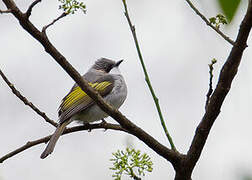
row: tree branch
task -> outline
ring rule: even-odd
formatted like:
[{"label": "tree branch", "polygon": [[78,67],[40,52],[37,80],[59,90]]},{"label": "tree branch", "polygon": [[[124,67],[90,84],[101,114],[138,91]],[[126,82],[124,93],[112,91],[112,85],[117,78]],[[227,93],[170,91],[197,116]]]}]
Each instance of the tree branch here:
[{"label": "tree branch", "polygon": [[172,138],[169,133],[167,128],[162,114],[160,105],[159,104],[159,100],[156,95],[150,81],[148,73],[143,59],[139,44],[137,38],[136,32],[135,30],[135,26],[133,25],[132,24],[128,11],[127,7],[126,0],[122,0],[124,7],[125,11],[125,15],[126,17],[130,28],[133,36],[137,51],[142,67],[143,71],[144,71],[145,79],[150,91],[154,101],[161,123],[162,126],[166,136],[171,146],[172,150],[177,151],[172,139]]},{"label": "tree branch", "polygon": [[28,8],[26,12],[26,13],[27,18],[29,18],[31,14],[33,7],[35,7],[35,5],[36,5],[40,2],[42,1],[40,0],[35,0]]},{"label": "tree branch", "polygon": [[212,63],[208,65],[209,67],[209,77],[210,75],[209,80],[209,88],[208,92],[206,96],[207,98],[205,106],[205,110],[207,110],[207,107],[209,103],[210,97],[213,91],[212,85],[213,73],[213,65],[218,61],[214,58],[211,62]]},{"label": "tree branch", "polygon": [[201,17],[202,20],[206,22],[205,23],[209,26],[214,30],[228,42],[232,45],[234,46],[234,41],[232,40],[217,28],[211,24],[207,18],[201,13],[199,11],[192,3],[190,0],[186,0],[186,1],[189,5],[195,12],[199,17]]},{"label": "tree branch", "polygon": [[57,123],[52,120],[49,118],[48,118],[46,114],[38,109],[34,104],[27,100],[27,98],[22,95],[14,86],[7,78],[1,70],[0,68],[0,75],[6,83],[9,86],[13,93],[14,94],[22,101],[23,101],[23,103],[31,108],[39,115],[45,119],[45,121],[56,127],[57,127]]},{"label": "tree branch", "polygon": [[46,34],[46,29],[62,18],[68,15],[68,13],[63,12],[59,17],[55,19],[49,24],[43,27],[42,30],[43,33]]},{"label": "tree branch", "polygon": [[84,91],[94,100],[101,109],[113,118],[125,129],[133,135],[137,136],[141,140],[158,154],[173,164],[173,166],[178,166],[182,155],[177,152],[175,152],[163,145],[147,133],[130,121],[116,109],[107,104],[99,94],[99,93],[89,86],[86,80],[82,78],[82,77],[72,66],[66,59],[51,43],[45,34],[39,31],[25,16],[18,8],[13,0],[3,0],[8,9],[12,9],[12,14],[18,19],[21,26],[38,41],[42,44],[46,52],[51,55],[54,59],[70,76],[81,88]]},{"label": "tree branch", "polygon": [[213,93],[211,97],[205,113],[203,117],[196,130],[195,135],[192,142],[184,163],[188,166],[188,172],[191,171],[189,175],[191,175],[192,170],[195,166],[200,156],[206,141],[209,133],[212,126],[219,114],[223,102],[231,87],[232,82],[238,70],[239,65],[241,61],[242,54],[247,46],[246,42],[250,33],[252,25],[252,1],[249,0],[248,9],[246,14],[240,26],[239,32],[237,38],[233,47],[226,61],[221,70],[217,86]]},{"label": "tree branch", "polygon": [[9,13],[11,13],[11,9],[6,9],[8,10],[0,10],[0,14]]},{"label": "tree branch", "polygon": [[[107,129],[123,131],[128,133],[128,131],[122,128],[120,125],[107,123],[99,123],[95,124],[86,124],[81,126],[77,126],[65,129],[66,130],[62,133],[65,134],[67,134],[80,131],[95,129],[103,129],[107,130]],[[48,142],[50,139],[52,135],[50,135],[36,140],[27,142],[26,144],[7,154],[0,158],[0,163],[2,163],[6,160],[28,149],[34,146],[39,144]]]}]

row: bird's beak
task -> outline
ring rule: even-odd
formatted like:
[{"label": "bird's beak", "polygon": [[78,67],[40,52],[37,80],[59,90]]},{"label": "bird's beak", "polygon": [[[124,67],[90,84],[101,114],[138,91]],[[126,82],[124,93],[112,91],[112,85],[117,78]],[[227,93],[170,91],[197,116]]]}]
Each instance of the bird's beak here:
[{"label": "bird's beak", "polygon": [[116,61],[115,67],[118,67],[121,63],[122,61],[123,63],[123,58],[121,61],[120,59],[117,63]]}]

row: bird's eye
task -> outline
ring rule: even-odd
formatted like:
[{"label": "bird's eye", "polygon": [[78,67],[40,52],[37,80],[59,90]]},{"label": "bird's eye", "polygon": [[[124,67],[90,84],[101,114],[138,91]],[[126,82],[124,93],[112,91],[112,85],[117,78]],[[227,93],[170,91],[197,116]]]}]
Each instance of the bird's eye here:
[{"label": "bird's eye", "polygon": [[111,64],[107,66],[106,71],[108,74],[114,66]]}]

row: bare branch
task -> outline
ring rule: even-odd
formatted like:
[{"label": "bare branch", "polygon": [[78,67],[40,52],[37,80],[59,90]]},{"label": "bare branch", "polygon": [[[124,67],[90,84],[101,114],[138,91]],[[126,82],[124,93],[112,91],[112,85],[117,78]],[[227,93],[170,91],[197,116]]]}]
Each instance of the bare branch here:
[{"label": "bare branch", "polygon": [[27,19],[28,18],[29,18],[31,14],[33,7],[36,7],[34,6],[40,2],[42,1],[40,0],[35,0],[29,7],[26,12]]},{"label": "bare branch", "polygon": [[127,7],[126,0],[122,0],[124,7],[125,11],[125,15],[127,19],[128,23],[132,33],[136,47],[139,58],[144,72],[146,82],[148,86],[154,101],[156,108],[157,109],[161,124],[172,149],[172,150],[177,151],[172,139],[172,138],[169,133],[167,128],[162,114],[160,105],[159,104],[159,100],[157,97],[151,84],[149,76],[144,62],[140,48],[137,38],[136,31],[135,32],[135,27],[132,23],[129,15]]},{"label": "bare branch", "polygon": [[43,33],[46,34],[46,29],[62,18],[68,15],[68,13],[64,12],[59,16],[59,17],[55,19],[49,24],[43,27],[42,30]]},{"label": "bare branch", "polygon": [[192,3],[190,0],[186,0],[186,1],[189,5],[195,12],[198,16],[200,16],[203,21],[205,21],[205,23],[213,29],[228,42],[232,45],[234,46],[234,41],[232,40],[217,28],[211,24],[207,18],[201,13],[199,11]]},{"label": "bare branch", "polygon": [[[119,125],[115,124],[105,123],[101,122],[103,123],[91,124],[86,124],[81,126],[77,126],[65,129],[66,130],[62,133],[65,134],[67,134],[80,131],[96,129],[103,129],[108,130],[106,129],[115,130],[123,131],[128,133],[128,131],[124,129]],[[0,158],[0,163],[2,163],[6,160],[28,149],[39,144],[48,142],[50,139],[52,135],[50,135],[36,140],[27,142],[26,144],[7,154]]]},{"label": "bare branch", "polygon": [[48,118],[46,114],[38,109],[34,104],[27,100],[27,98],[22,95],[14,86],[7,78],[1,70],[0,68],[0,74],[3,79],[10,88],[15,95],[22,101],[23,101],[23,103],[31,108],[38,114],[45,119],[45,121],[51,124],[56,127],[57,127],[57,123],[52,120]]},{"label": "bare branch", "polygon": [[209,66],[209,76],[210,74],[209,83],[209,88],[208,92],[206,96],[207,98],[205,106],[205,110],[207,110],[207,107],[209,103],[210,97],[213,91],[212,85],[213,73],[213,65],[218,61],[215,59],[216,58],[212,59],[211,64],[207,65]]},{"label": "bare branch", "polygon": [[[205,113],[203,117],[196,130],[195,135],[192,142],[189,150],[186,157],[185,164],[189,170],[194,168],[200,156],[212,126],[219,114],[223,102],[231,87],[232,82],[237,72],[241,61],[242,55],[244,51],[247,46],[247,41],[252,25],[252,0],[249,0],[248,10],[240,26],[237,38],[233,47],[220,73],[218,82],[216,87],[211,97]],[[191,176],[191,172],[187,172],[187,176]],[[184,174],[186,172],[180,172]]]},{"label": "bare branch", "polygon": [[181,159],[183,155],[168,148],[160,143],[150,135],[140,128],[133,123],[123,115],[116,109],[111,106],[105,102],[98,92],[97,92],[87,84],[89,83],[84,79],[82,77],[73,67],[59,51],[53,46],[45,34],[46,33],[42,33],[26,18],[24,16],[17,6],[13,0],[3,0],[8,9],[12,9],[12,14],[18,19],[21,26],[38,41],[42,44],[46,52],[51,55],[54,59],[70,76],[81,88],[90,97],[94,100],[101,109],[113,118],[125,129],[133,135],[137,137],[158,154],[173,164],[174,167],[178,167]]},{"label": "bare branch", "polygon": [[11,9],[7,9],[9,10],[0,10],[0,14],[9,13],[11,13]]}]

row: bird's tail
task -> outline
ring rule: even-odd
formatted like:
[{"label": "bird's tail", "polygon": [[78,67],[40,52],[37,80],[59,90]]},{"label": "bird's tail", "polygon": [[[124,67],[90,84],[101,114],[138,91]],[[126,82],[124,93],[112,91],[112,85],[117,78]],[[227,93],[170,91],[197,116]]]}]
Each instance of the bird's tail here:
[{"label": "bird's tail", "polygon": [[56,144],[56,143],[61,135],[65,129],[66,127],[69,123],[70,122],[66,121],[65,122],[59,125],[58,126],[55,131],[53,135],[51,137],[49,143],[48,143],[46,148],[43,152],[40,157],[42,159],[46,158],[48,155],[52,153]]}]

